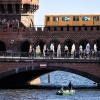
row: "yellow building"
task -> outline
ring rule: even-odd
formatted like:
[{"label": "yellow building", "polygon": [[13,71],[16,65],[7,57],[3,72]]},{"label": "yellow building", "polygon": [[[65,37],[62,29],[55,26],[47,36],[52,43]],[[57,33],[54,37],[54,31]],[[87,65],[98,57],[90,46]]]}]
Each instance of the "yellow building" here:
[{"label": "yellow building", "polygon": [[83,15],[79,14],[81,15],[45,15],[45,20],[44,25],[47,26],[99,26],[100,24],[100,15],[99,14],[97,15],[93,14],[87,15]]}]

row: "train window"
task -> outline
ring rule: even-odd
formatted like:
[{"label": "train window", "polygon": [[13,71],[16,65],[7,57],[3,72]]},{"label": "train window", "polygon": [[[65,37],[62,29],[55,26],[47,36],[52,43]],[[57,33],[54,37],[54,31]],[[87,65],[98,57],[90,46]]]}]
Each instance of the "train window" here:
[{"label": "train window", "polygon": [[63,16],[62,19],[62,21],[70,21],[70,17],[68,16]]},{"label": "train window", "polygon": [[59,17],[53,17],[53,21],[59,21]]},{"label": "train window", "polygon": [[82,19],[82,21],[90,21],[90,17],[88,16],[83,16]]},{"label": "train window", "polygon": [[74,16],[73,19],[73,21],[79,21],[79,16]]},{"label": "train window", "polygon": [[99,16],[93,16],[93,20],[95,21],[99,21]]},{"label": "train window", "polygon": [[50,17],[48,17],[47,16],[46,21],[50,21]]}]

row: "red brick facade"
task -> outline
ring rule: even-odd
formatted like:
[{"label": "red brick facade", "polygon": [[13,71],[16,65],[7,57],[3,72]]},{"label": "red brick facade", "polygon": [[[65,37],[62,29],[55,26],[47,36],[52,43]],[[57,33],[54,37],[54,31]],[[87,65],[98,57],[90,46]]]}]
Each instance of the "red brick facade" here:
[{"label": "red brick facade", "polygon": [[[32,45],[34,47],[35,47],[40,44],[42,43],[43,44],[42,47],[45,43],[49,49],[50,48],[50,44],[53,42],[57,43],[58,44],[56,45],[61,44],[62,51],[64,51],[64,47],[67,42],[68,42],[72,43],[69,45],[72,45],[74,43],[76,46],[77,52],[79,48],[79,47],[82,43],[86,45],[86,43],[89,43],[91,45],[91,49],[93,49],[93,45],[96,43],[98,48],[97,48],[99,52],[100,48],[100,27],[93,27],[93,30],[91,30],[91,27],[87,27],[87,30],[85,30],[85,27],[81,27],[80,26],[81,30],[80,32],[79,27],[75,27],[75,30],[73,30],[73,27],[69,27],[69,29],[68,31],[67,29],[68,27],[63,27],[63,31],[59,30],[61,29],[59,26],[55,32],[54,27],[50,27],[50,28],[49,32],[47,27],[45,27],[43,31],[40,26],[36,31],[35,28],[26,28],[24,29],[20,27],[21,28],[15,28],[14,27],[5,29],[0,28],[0,41],[2,41],[5,45],[6,50],[10,50],[23,52],[22,47],[23,49],[22,45],[25,41],[30,43],[29,44],[27,47],[28,50],[30,45]],[[26,50],[27,52],[29,51],[27,50]],[[14,42],[11,42],[12,41]],[[71,49],[71,46],[70,47]]]}]

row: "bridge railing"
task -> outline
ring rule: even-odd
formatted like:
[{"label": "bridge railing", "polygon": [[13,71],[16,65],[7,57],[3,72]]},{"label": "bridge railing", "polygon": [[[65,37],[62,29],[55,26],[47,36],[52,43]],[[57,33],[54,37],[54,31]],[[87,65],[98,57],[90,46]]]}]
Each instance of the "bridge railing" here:
[{"label": "bridge railing", "polygon": [[41,53],[31,52],[33,53],[27,52],[15,52],[8,50],[10,51],[1,51],[0,54],[0,59],[4,59],[2,58],[7,59],[92,59],[96,60],[100,59],[100,51],[99,51],[92,53],[87,53],[89,54],[85,53],[73,52],[74,53],[70,52],[53,52]]}]

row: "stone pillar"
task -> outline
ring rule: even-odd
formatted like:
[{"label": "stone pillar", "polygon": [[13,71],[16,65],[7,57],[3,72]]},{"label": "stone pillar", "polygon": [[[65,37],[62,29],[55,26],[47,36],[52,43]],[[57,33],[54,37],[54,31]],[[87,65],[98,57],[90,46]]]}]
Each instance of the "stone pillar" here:
[{"label": "stone pillar", "polygon": [[76,58],[79,58],[79,44],[77,43],[75,44],[76,50]]},{"label": "stone pillar", "polygon": [[79,44],[77,42],[75,45],[76,48],[76,52],[79,52]]},{"label": "stone pillar", "polygon": [[16,14],[15,4],[12,4],[13,14]]},{"label": "stone pillar", "polygon": [[23,4],[20,4],[20,13],[24,12],[23,11]]}]

